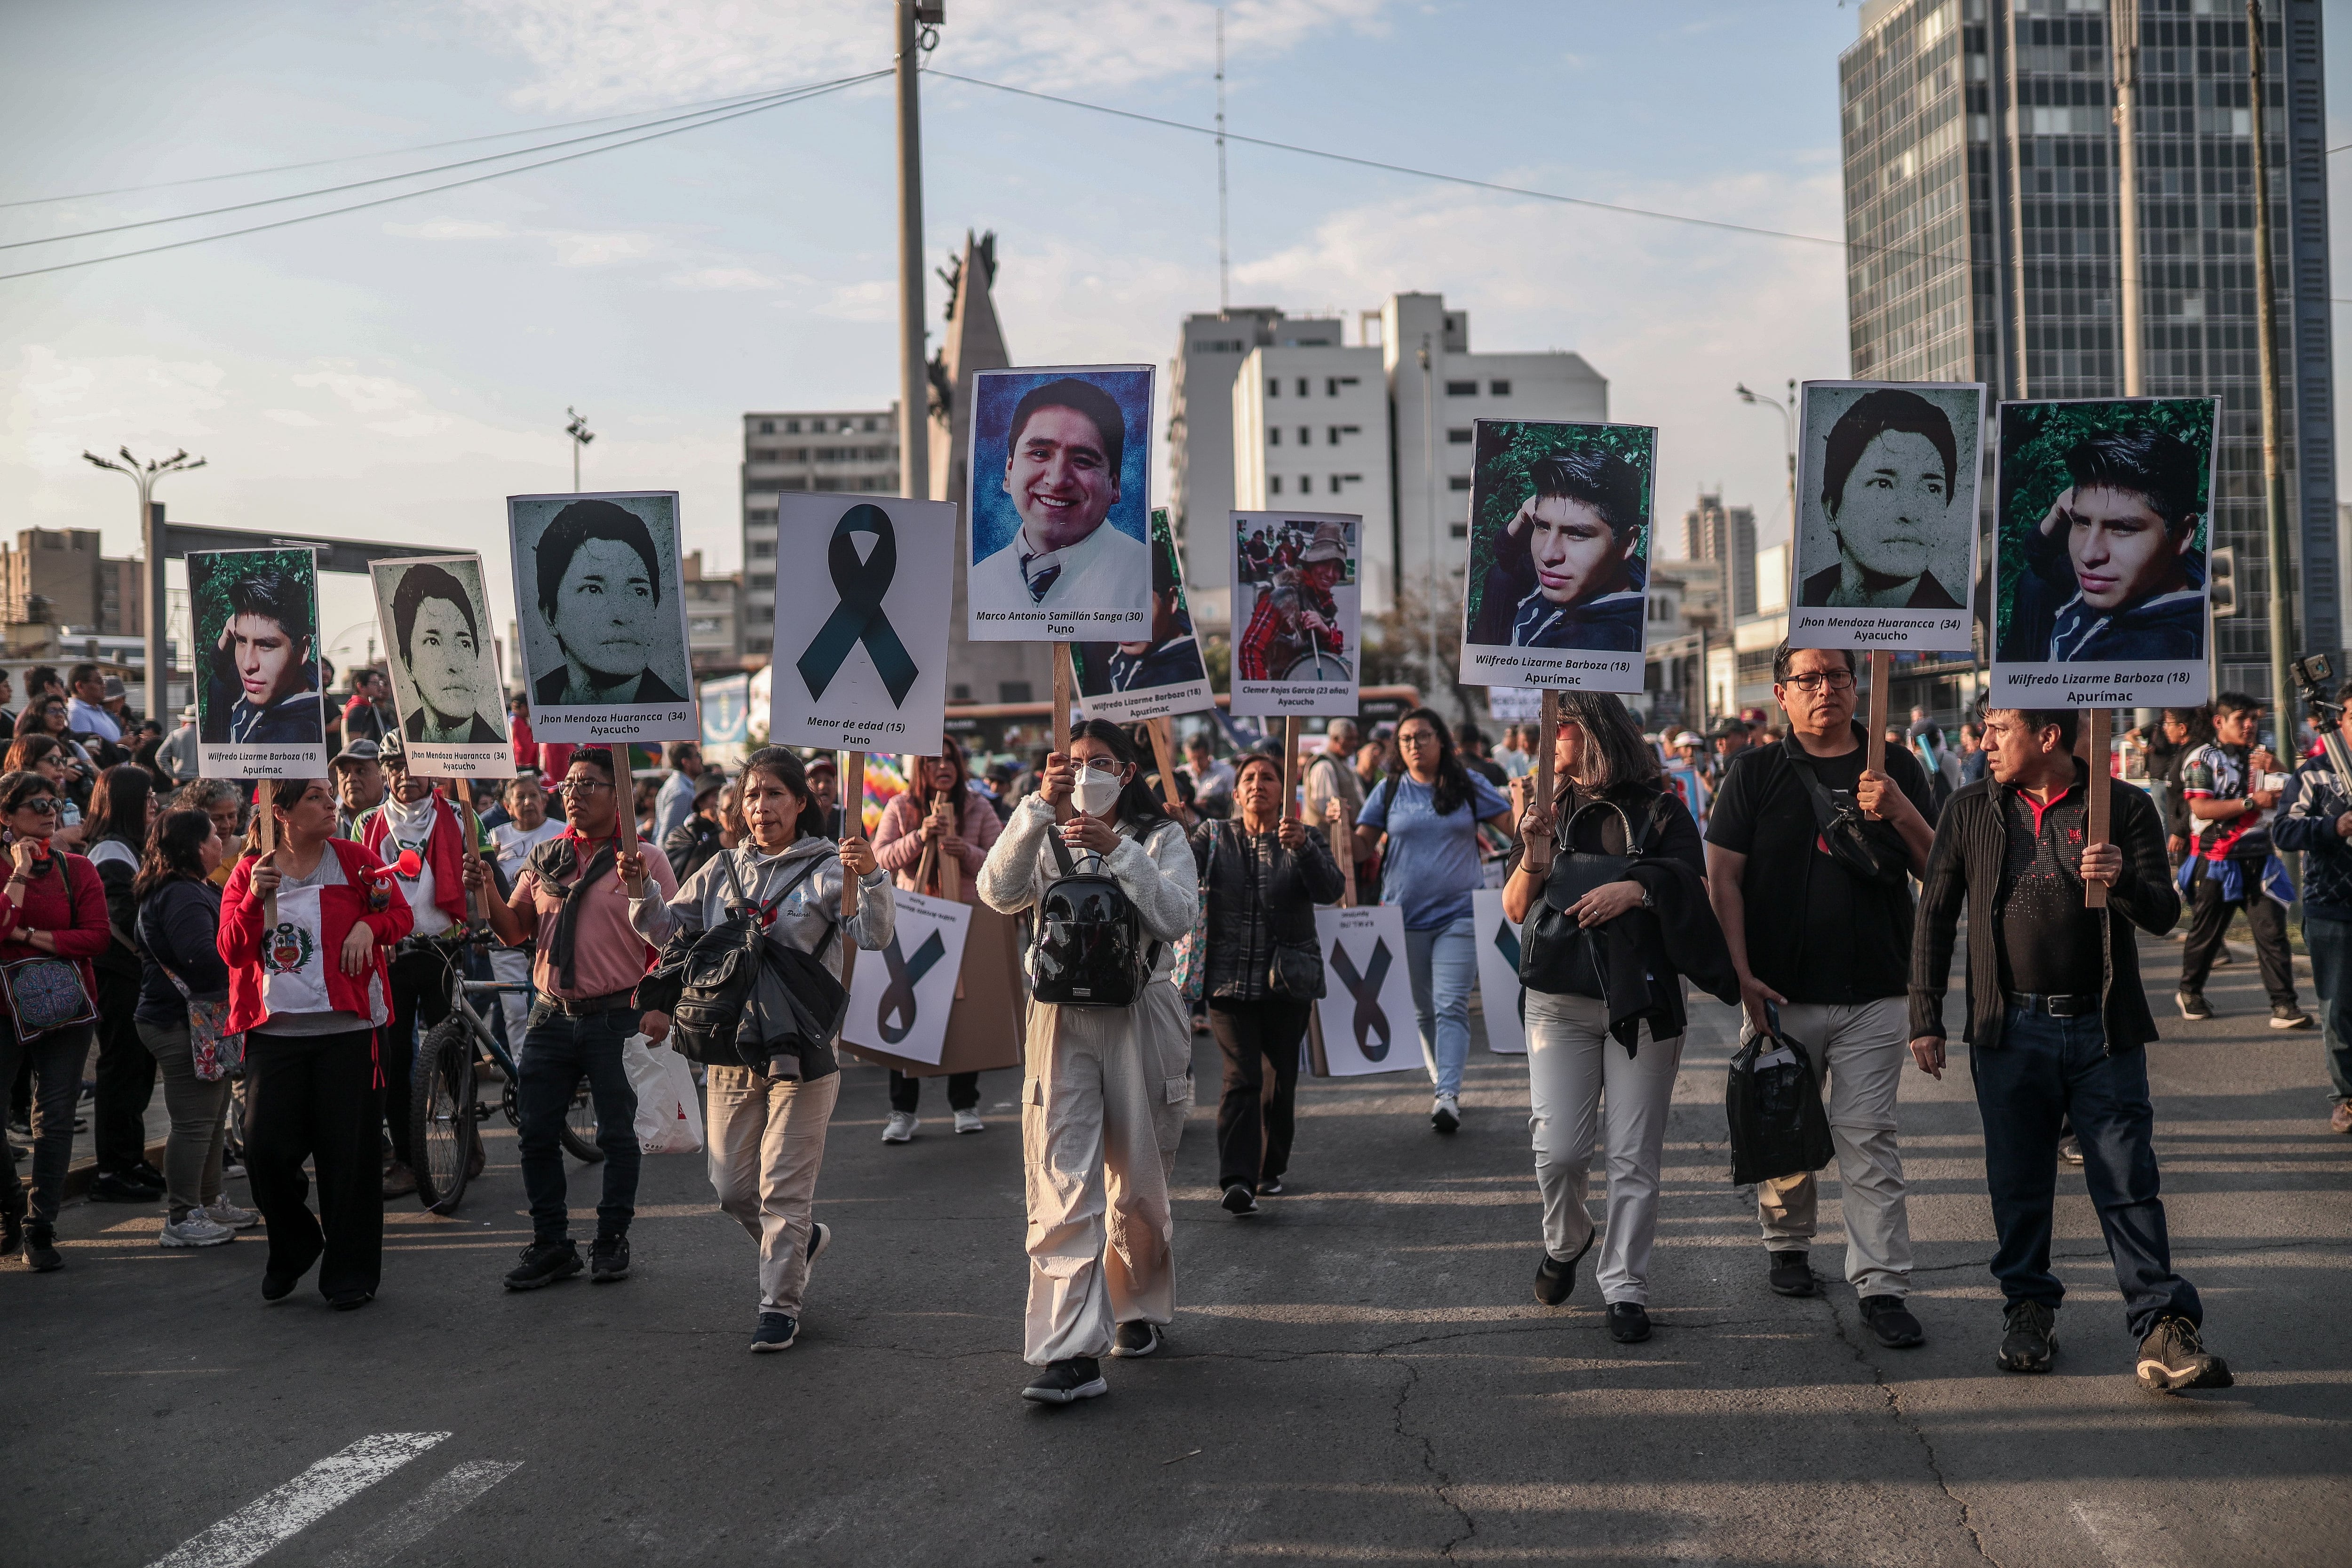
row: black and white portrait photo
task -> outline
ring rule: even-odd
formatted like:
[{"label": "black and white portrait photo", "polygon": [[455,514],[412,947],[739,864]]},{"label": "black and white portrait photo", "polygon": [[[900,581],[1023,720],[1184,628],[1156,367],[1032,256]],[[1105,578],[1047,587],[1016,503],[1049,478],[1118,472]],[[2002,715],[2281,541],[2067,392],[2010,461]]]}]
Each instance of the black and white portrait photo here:
[{"label": "black and white portrait photo", "polygon": [[383,559],[371,564],[381,636],[387,650],[394,702],[411,767],[443,776],[511,776],[513,769],[503,688],[498,673],[480,557],[470,555]]},{"label": "black and white portrait photo", "polygon": [[589,742],[692,739],[696,734],[680,563],[678,510],[676,491],[509,497],[509,517],[520,633],[534,731],[542,741]]}]

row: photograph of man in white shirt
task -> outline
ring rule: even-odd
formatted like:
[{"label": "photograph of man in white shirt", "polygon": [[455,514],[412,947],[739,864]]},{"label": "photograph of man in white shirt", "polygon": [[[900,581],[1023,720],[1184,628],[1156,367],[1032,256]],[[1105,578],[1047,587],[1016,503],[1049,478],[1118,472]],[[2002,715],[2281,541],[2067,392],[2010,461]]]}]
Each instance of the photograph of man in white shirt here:
[{"label": "photograph of man in white shirt", "polygon": [[1108,520],[1122,497],[1122,469],[1128,444],[1127,420],[1118,400],[1091,381],[1067,375],[1034,386],[1019,399],[1010,421],[1001,487],[1022,521],[1011,541],[971,565],[969,599],[975,611],[1031,612],[1023,618],[1034,625],[1036,611],[1125,612],[1148,624],[1151,574],[1148,547]]}]

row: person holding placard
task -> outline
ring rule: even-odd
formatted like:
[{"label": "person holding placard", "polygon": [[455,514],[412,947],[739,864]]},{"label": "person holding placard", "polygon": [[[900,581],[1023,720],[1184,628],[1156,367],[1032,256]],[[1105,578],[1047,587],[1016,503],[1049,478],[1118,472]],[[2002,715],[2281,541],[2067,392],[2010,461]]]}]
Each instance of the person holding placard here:
[{"label": "person holding placard", "polygon": [[1483,821],[1508,834],[1514,826],[1510,803],[1492,784],[1464,768],[1444,720],[1432,709],[1417,708],[1400,720],[1396,737],[1405,766],[1373,787],[1356,823],[1356,852],[1360,862],[1385,847],[1381,872],[1381,902],[1402,908],[1409,971],[1424,1059],[1434,1089],[1431,1122],[1438,1132],[1450,1134],[1460,1127],[1460,1086],[1469,1047],[1468,1001],[1476,976],[1473,892],[1484,884],[1477,826]]},{"label": "person holding placard", "polygon": [[[905,890],[974,903],[976,878],[988,852],[1003,833],[1003,823],[988,802],[970,788],[963,751],[952,737],[942,737],[940,755],[909,759],[908,788],[889,801],[876,829],[874,843],[877,859]],[[922,1080],[893,1068],[888,1074],[890,1113],[881,1138],[887,1143],[907,1143],[917,1129]],[[946,1092],[958,1134],[985,1130],[979,1110],[978,1072],[948,1074]],[[943,868],[951,862],[955,868],[953,892],[948,891]]]},{"label": "person holding placard", "polygon": [[1023,799],[980,870],[978,894],[991,908],[1010,915],[1037,906],[1063,864],[1047,839],[1055,835],[1073,864],[1114,877],[1152,947],[1151,974],[1136,1001],[1120,1007],[1030,1004],[1023,1117],[1030,1267],[1024,1359],[1042,1370],[1023,1392],[1034,1403],[1066,1404],[1107,1393],[1097,1358],[1148,1356],[1159,1349],[1173,1310],[1172,1236],[1166,1166],[1191,1101],[1191,1031],[1184,1005],[1171,983],[1174,943],[1192,931],[1199,899],[1195,865],[1184,832],[1144,784],[1138,752],[1126,731],[1094,720],[1073,729],[1067,751],[1048,755],[1041,792]]},{"label": "person holding placard", "polygon": [[1219,1185],[1224,1209],[1237,1216],[1257,1212],[1257,1195],[1280,1194],[1292,1149],[1297,1078],[1310,1009],[1324,985],[1313,908],[1338,900],[1346,885],[1320,829],[1307,826],[1283,809],[1283,764],[1275,758],[1253,752],[1243,759],[1235,784],[1236,819],[1202,821],[1191,839],[1207,918],[1202,985],[1211,1027],[1224,1060],[1218,1115]]},{"label": "person holding placard", "polygon": [[[1706,862],[1711,898],[1741,985],[1744,1037],[1767,1030],[1766,1004],[1779,1004],[1781,1035],[1804,1046],[1824,1097],[1843,1183],[1847,1274],[1875,1337],[1890,1348],[1919,1344],[1925,1335],[1905,1305],[1912,1260],[1895,1109],[1905,1048],[1913,908],[1908,879],[1924,871],[1932,837],[1930,789],[1917,759],[1899,745],[1886,751],[1884,773],[1869,769],[1866,738],[1854,718],[1856,666],[1851,649],[1792,649],[1784,643],[1774,655],[1774,693],[1790,720],[1788,740],[1739,752],[1729,766],[1709,817]],[[1769,1289],[1787,1296],[1812,1296],[1819,1289],[1806,1254],[1815,1230],[1818,1177],[1810,1171],[1757,1184]]]},{"label": "person holding placard", "polygon": [[[1620,698],[1609,693],[1562,693],[1554,755],[1560,785],[1553,804],[1528,798],[1502,908],[1513,922],[1525,922],[1551,899],[1551,914],[1574,921],[1577,960],[1557,973],[1522,973],[1535,1163],[1543,1206],[1544,1253],[1533,1288],[1540,1303],[1560,1306],[1573,1290],[1576,1265],[1600,1235],[1586,1209],[1587,1179],[1598,1131],[1605,1140],[1607,1241],[1597,1272],[1611,1338],[1628,1344],[1648,1339],[1647,1268],[1655,1233],[1663,1142],[1684,1038],[1681,960],[1696,983],[1731,991],[1738,983],[1706,895],[1701,834]],[[1592,887],[1553,890],[1549,879],[1561,853],[1630,857],[1622,876]],[[1648,985],[1612,988],[1605,982],[1621,968],[1602,944],[1625,944]],[[1523,952],[1550,953],[1531,930],[1521,937]],[[1644,1018],[1624,1010],[1636,1003],[1647,1007],[1648,1040],[1640,1037]]]},{"label": "person holding placard", "polygon": [[[2158,1037],[2138,971],[2138,932],[2163,937],[2180,916],[2158,813],[2147,795],[2075,757],[2076,710],[1988,711],[1984,734],[1991,778],[1958,793],[1940,824],[1926,873],[1909,981],[1910,1053],[1920,1069],[1940,1079],[1948,1056],[1942,1011],[1960,910],[1969,911],[1966,1037],[1983,1130],[1987,1183],[1998,1242],[1990,1267],[2006,1300],[1997,1364],[2014,1373],[2051,1371],[2064,1285],[2051,1266],[2058,1142],[2067,1124],[2080,1143],[2086,1184],[2111,1257],[2130,1332],[2140,1341],[2137,1380],[2151,1393],[2231,1386],[2228,1365],[2201,1346],[2202,1306],[2195,1288],[2173,1270],[2153,1138],[2146,1045]],[[2111,814],[2107,842],[2090,843],[2090,791],[2105,789]],[[2089,883],[2107,889],[2103,909],[2087,905]]]},{"label": "person holding placard", "polygon": [[[2273,831],[2279,848],[2303,853],[2302,912],[2306,951],[2310,953],[2332,1102],[2328,1130],[2336,1134],[2352,1133],[2352,779],[2342,775],[2325,749],[2304,761],[2290,782]],[[2336,690],[2337,729],[2347,742],[2352,742],[2352,680]]]},{"label": "person holding placard", "polygon": [[[782,1352],[796,1341],[809,1271],[829,1244],[832,1228],[813,1219],[814,1195],[824,1152],[825,1131],[841,1087],[835,1040],[803,1041],[793,1037],[793,1007],[773,964],[764,965],[737,1039],[737,1049],[778,1042],[763,1068],[710,1063],[706,1073],[709,1169],[721,1210],[742,1226],[759,1245],[759,1315],[750,1349],[760,1353]],[[853,830],[836,844],[827,837],[801,760],[786,747],[764,747],[747,759],[736,790],[749,840],[714,858],[664,903],[649,898],[631,904],[636,931],[656,944],[710,930],[730,919],[730,905],[749,900],[770,943],[814,955],[838,978],[845,936],[871,956],[890,942],[897,913],[890,884],[866,839]],[[856,913],[844,922],[844,884],[856,878]],[[642,878],[643,857],[623,856],[623,877]]]}]

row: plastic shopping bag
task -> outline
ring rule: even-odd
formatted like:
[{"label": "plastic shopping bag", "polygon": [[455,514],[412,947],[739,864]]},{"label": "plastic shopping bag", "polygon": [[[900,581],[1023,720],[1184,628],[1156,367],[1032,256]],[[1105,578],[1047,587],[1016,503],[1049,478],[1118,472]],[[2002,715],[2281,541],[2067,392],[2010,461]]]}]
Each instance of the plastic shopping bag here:
[{"label": "plastic shopping bag", "polygon": [[1769,1032],[1756,1034],[1743,1043],[1731,1060],[1727,1090],[1727,1112],[1733,1161],[1732,1182],[1746,1184],[1822,1170],[1835,1153],[1826,1115],[1807,1053],[1781,1033],[1777,1007],[1766,1004]]},{"label": "plastic shopping bag", "polygon": [[624,1045],[624,1066],[636,1097],[634,1129],[645,1153],[697,1152],[704,1147],[704,1126],[697,1090],[687,1061],[666,1044],[656,1045],[640,1034],[632,1036]]}]

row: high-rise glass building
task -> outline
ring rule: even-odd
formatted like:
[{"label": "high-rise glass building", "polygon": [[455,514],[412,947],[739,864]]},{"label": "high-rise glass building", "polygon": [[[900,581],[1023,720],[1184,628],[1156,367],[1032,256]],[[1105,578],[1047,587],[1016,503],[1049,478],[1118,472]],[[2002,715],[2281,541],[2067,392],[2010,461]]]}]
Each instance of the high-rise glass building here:
[{"label": "high-rise glass building", "polygon": [[[2214,542],[2235,552],[2240,615],[2217,621],[2221,688],[2268,691],[2266,598],[2277,580],[2265,544],[2253,247],[2253,177],[2247,22],[2243,0],[1867,0],[1860,37],[1840,60],[1852,374],[1872,380],[1983,380],[1996,399],[2122,395],[2119,223],[2110,5],[2138,5],[2137,106],[2143,391],[2147,395],[2218,395],[2222,405]],[[2335,650],[2344,644],[2334,464],[2320,0],[2264,0],[2273,243],[2278,293],[2280,390],[2292,558],[2285,576],[2299,650]]]}]

